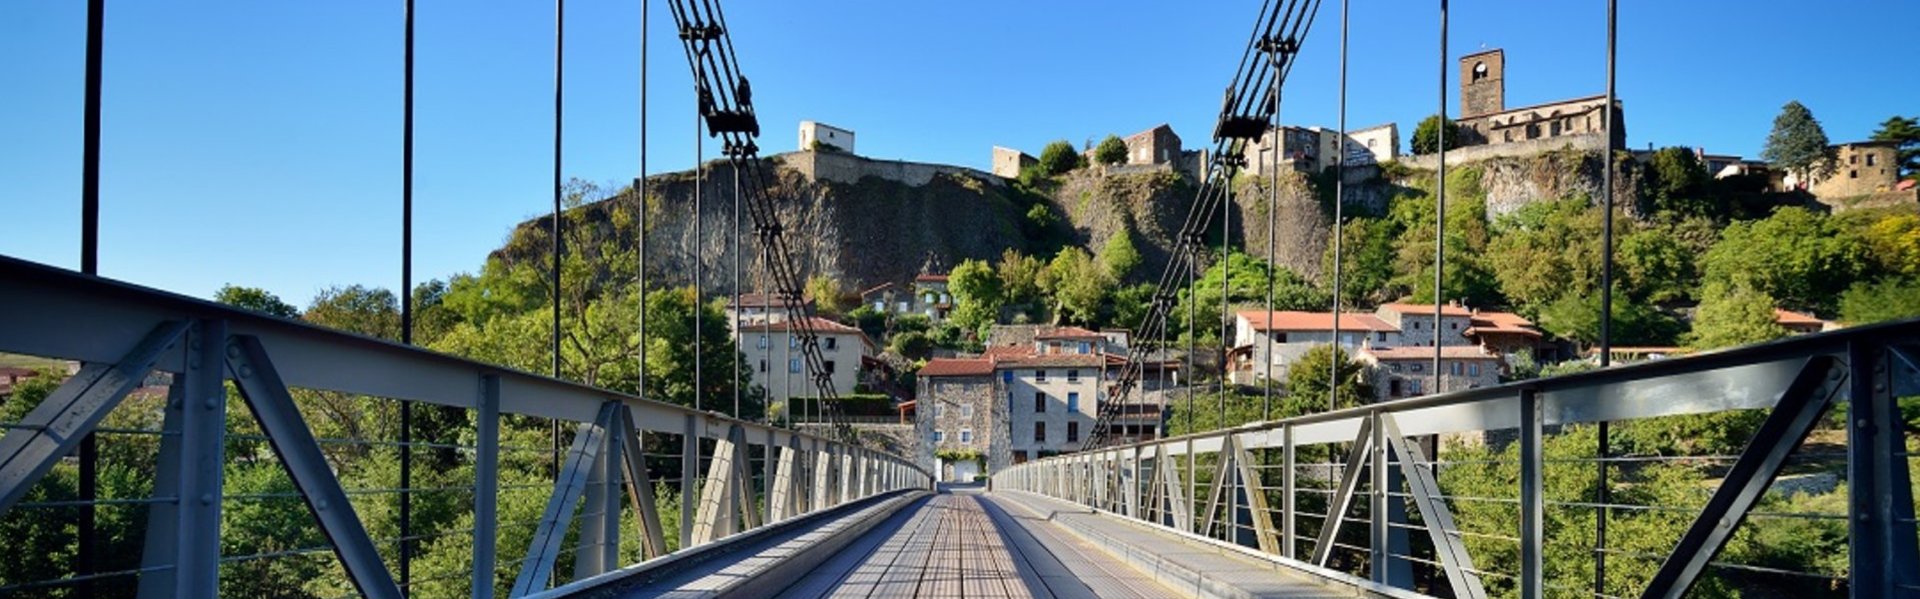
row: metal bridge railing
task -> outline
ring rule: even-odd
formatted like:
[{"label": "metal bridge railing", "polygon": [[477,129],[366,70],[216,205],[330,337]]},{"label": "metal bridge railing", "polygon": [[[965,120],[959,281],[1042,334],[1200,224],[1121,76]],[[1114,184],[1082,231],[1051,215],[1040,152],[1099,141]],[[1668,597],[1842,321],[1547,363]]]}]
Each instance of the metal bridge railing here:
[{"label": "metal bridge railing", "polygon": [[[81,367],[34,404],[0,403],[9,418],[0,427],[0,522],[11,549],[33,555],[0,566],[0,595],[211,597],[252,589],[264,595],[401,597],[396,574],[400,543],[414,542],[416,573],[405,595],[490,597],[499,591],[520,596],[869,496],[932,484],[913,461],[822,438],[249,312],[0,256],[0,352],[78,363]],[[99,436],[103,468],[129,479],[128,494],[81,501],[62,491],[74,480],[72,453],[88,432]],[[75,534],[62,512],[87,505],[134,533],[103,540],[108,564],[76,564],[64,558]],[[391,417],[403,401],[456,423],[450,438],[399,439]],[[433,469],[408,488],[363,463],[370,456],[405,451]],[[260,588],[258,581],[290,568],[321,573],[296,588]],[[404,540],[394,524],[396,497],[411,496],[420,514]],[[556,457],[546,446],[548,424],[569,424],[571,446]],[[234,522],[273,523],[239,531]],[[418,566],[438,564],[438,574],[422,573]]]},{"label": "metal bridge railing", "polygon": [[[1210,542],[1263,553],[1301,572],[1387,595],[1641,597],[1722,596],[1754,589],[1863,597],[1913,596],[1920,591],[1910,456],[1919,447],[1901,411],[1920,412],[1920,319],[1847,329],[1701,355],[1410,399],[1036,460],[993,474],[993,487],[1060,498]],[[1794,549],[1817,553],[1809,562],[1781,557]],[[1593,561],[1608,558],[1605,578],[1595,583]],[[1599,423],[1609,423],[1617,449],[1609,449]]]}]

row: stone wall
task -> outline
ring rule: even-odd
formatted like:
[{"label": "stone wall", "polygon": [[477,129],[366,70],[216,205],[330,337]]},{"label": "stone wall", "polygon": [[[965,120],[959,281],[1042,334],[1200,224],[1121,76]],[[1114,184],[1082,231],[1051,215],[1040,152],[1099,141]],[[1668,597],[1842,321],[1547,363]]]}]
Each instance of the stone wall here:
[{"label": "stone wall", "polygon": [[[1605,148],[1604,136],[1599,135],[1574,135],[1548,139],[1540,139],[1488,145],[1476,145],[1449,149],[1446,154],[1448,166],[1458,165],[1504,157],[1526,157],[1550,151],[1568,149],[1598,152]],[[1438,157],[1434,154],[1407,155],[1398,160],[1402,164],[1420,169],[1433,170],[1437,169]]]},{"label": "stone wall", "polygon": [[844,153],[805,151],[776,155],[783,166],[801,173],[808,181],[829,181],[850,184],[859,183],[863,177],[874,177],[913,186],[924,186],[939,174],[975,178],[997,186],[1004,186],[1004,180],[985,172],[964,167],[892,160],[871,159]]},{"label": "stone wall", "polygon": [[[987,456],[987,472],[994,472],[1008,465],[1005,412],[994,377],[990,376],[966,377],[920,377],[916,406],[916,418],[922,423],[929,450],[924,452],[930,469],[933,452],[940,450],[973,450]],[[971,432],[971,442],[962,442],[960,436],[962,430]],[[932,431],[940,431],[942,438],[939,443],[932,443]]]}]

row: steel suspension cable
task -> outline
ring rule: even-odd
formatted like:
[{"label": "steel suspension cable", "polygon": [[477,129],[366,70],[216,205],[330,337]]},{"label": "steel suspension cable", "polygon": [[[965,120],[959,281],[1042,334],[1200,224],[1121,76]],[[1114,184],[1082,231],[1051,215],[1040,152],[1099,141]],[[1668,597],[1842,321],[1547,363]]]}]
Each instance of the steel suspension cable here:
[{"label": "steel suspension cable", "polygon": [[1332,309],[1332,334],[1334,346],[1334,358],[1330,367],[1328,407],[1329,411],[1338,409],[1337,401],[1340,383],[1339,371],[1346,358],[1340,349],[1341,302],[1344,291],[1342,280],[1344,222],[1343,218],[1344,194],[1348,148],[1346,113],[1347,104],[1349,0],[1341,0],[1341,20],[1338,115],[1338,137],[1339,151],[1335,159],[1336,169],[1333,236]]},{"label": "steel suspension cable", "polygon": [[[740,178],[738,169],[733,169],[733,196],[732,217],[729,235],[732,241],[732,258],[731,273],[732,277],[730,326],[732,330],[737,355],[745,336],[741,318],[744,308],[741,304],[740,285],[740,232]],[[733,392],[733,404],[732,417],[743,418],[741,411],[740,357],[736,356],[731,360],[733,376],[730,382]]]},{"label": "steel suspension cable", "polygon": [[[406,0],[404,7],[402,178],[402,227],[401,342],[412,346],[414,331],[412,285],[414,115],[414,80],[415,0]],[[398,516],[399,541],[398,572],[399,583],[402,588],[410,587],[412,550],[411,518],[412,512],[411,493],[404,492],[399,495]],[[412,488],[412,401],[399,401],[399,426],[400,458],[399,486],[404,489]]]},{"label": "steel suspension cable", "polygon": [[647,170],[648,79],[649,9],[651,2],[641,0],[639,87],[639,174],[636,178],[633,187],[636,199],[637,229],[635,234],[638,264],[636,290],[639,307],[638,321],[639,329],[638,359],[636,396],[644,400],[646,396],[647,350],[649,344],[647,340],[647,238],[649,214],[647,196],[648,175]]},{"label": "steel suspension cable", "polygon": [[[1280,85],[1277,77],[1270,92],[1275,101],[1270,127],[1272,140],[1269,144],[1270,164],[1267,212],[1268,218],[1267,228],[1268,246],[1266,261],[1266,325],[1269,329],[1269,335],[1255,335],[1264,339],[1262,420],[1271,420],[1273,388],[1273,339],[1271,330],[1274,313],[1277,251],[1277,220],[1280,153],[1283,148],[1280,109]],[[1275,52],[1268,52],[1269,60],[1278,61],[1284,58]],[[1249,357],[1253,354],[1250,346]],[[1250,333],[1254,332],[1250,326]]]},{"label": "steel suspension cable", "polygon": [[702,320],[704,304],[704,291],[703,287],[704,261],[701,250],[704,234],[704,217],[702,207],[702,193],[704,169],[704,157],[703,136],[704,122],[700,109],[696,106],[695,131],[694,181],[692,209],[694,232],[688,257],[693,261],[693,287],[694,299],[692,303],[694,376],[693,381],[693,406],[695,410],[702,410],[704,389],[702,340],[703,334]]},{"label": "steel suspension cable", "polygon": [[1436,188],[1436,199],[1434,267],[1434,319],[1432,323],[1434,388],[1429,393],[1441,393],[1445,392],[1442,354],[1444,345],[1440,332],[1446,300],[1443,293],[1446,198],[1446,139],[1449,133],[1454,133],[1447,120],[1447,75],[1448,45],[1447,41],[1448,9],[1448,0],[1440,0],[1439,90],[1438,145]]},{"label": "steel suspension cable", "polygon": [[[551,260],[551,315],[550,348],[551,360],[550,375],[556,379],[561,379],[561,313],[562,273],[562,173],[563,163],[562,144],[564,64],[564,0],[555,0],[554,74],[554,110],[552,183],[553,187],[550,248]],[[560,472],[561,452],[561,421],[555,417],[550,423],[551,469],[557,481]]]},{"label": "steel suspension cable", "polygon": [[[1602,189],[1603,203],[1603,243],[1599,348],[1599,364],[1603,369],[1611,365],[1611,328],[1613,243],[1615,120],[1615,70],[1617,19],[1617,0],[1607,0],[1606,87],[1603,120],[1604,136]],[[1609,472],[1606,459],[1610,455],[1609,424],[1603,420],[1596,425],[1598,466],[1596,493],[1598,505],[1595,524],[1595,561],[1593,586],[1595,593],[1605,593],[1607,530],[1606,522],[1611,514],[1606,507],[1610,502]]]}]

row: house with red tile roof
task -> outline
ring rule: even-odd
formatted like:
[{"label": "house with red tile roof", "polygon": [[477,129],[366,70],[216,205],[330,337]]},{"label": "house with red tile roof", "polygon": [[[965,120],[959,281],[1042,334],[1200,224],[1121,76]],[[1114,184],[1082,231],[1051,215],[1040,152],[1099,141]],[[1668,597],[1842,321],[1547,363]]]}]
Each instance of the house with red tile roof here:
[{"label": "house with red tile roof", "polygon": [[[752,373],[753,382],[767,390],[768,402],[784,402],[791,397],[812,397],[818,395],[815,385],[808,375],[804,356],[799,349],[799,336],[788,321],[749,323],[741,327],[737,335],[738,344]],[[828,372],[838,395],[848,395],[854,393],[860,381],[862,369],[868,359],[878,354],[878,347],[860,329],[821,317],[811,316],[806,321],[818,337],[819,346],[824,358],[824,368]]]},{"label": "house with red tile roof", "polygon": [[1502,356],[1478,345],[1456,345],[1438,347],[1441,360],[1438,373],[1434,369],[1435,347],[1366,348],[1356,353],[1355,358],[1369,366],[1368,371],[1378,401],[1383,401],[1494,385],[1498,384],[1502,365]]}]

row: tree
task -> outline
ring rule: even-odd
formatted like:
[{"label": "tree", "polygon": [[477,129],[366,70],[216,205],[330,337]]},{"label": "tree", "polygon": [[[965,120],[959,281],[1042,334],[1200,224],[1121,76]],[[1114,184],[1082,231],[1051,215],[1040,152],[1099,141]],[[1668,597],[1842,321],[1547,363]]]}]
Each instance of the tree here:
[{"label": "tree", "polygon": [[399,305],[394,294],[386,289],[370,288],[358,285],[343,287],[331,287],[320,292],[305,311],[303,318],[311,323],[381,339],[399,340]]},{"label": "tree", "polygon": [[1123,280],[1142,263],[1142,256],[1133,243],[1130,228],[1122,227],[1111,235],[1104,245],[1100,254],[1100,258],[1110,276],[1116,280]]},{"label": "tree", "polygon": [[816,274],[808,278],[805,287],[805,296],[812,301],[819,312],[829,316],[838,316],[845,311],[844,288],[841,281],[825,274]]},{"label": "tree", "polygon": [[1840,320],[1852,325],[1862,324],[1920,316],[1920,278],[1890,279],[1874,282],[1862,281],[1852,286],[1840,297]]},{"label": "tree", "polygon": [[299,318],[299,312],[297,308],[283,301],[276,295],[261,288],[237,286],[232,284],[227,284],[217,291],[214,297],[216,302],[283,318]]},{"label": "tree", "polygon": [[[1230,251],[1224,260],[1215,259],[1195,282],[1192,295],[1181,289],[1180,303],[1172,310],[1181,329],[1190,304],[1200,320],[1194,325],[1199,328],[1200,340],[1217,343],[1219,334],[1228,323],[1218,321],[1224,284],[1230,283],[1226,290],[1228,305],[1266,304],[1268,262],[1240,251]],[[1322,310],[1331,304],[1331,297],[1303,277],[1286,268],[1275,266],[1274,271],[1274,310]]]},{"label": "tree", "polygon": [[[1388,300],[1384,295],[1394,275],[1394,230],[1391,222],[1374,218],[1354,218],[1342,226],[1341,269],[1341,297],[1345,306]],[[1331,277],[1334,270],[1334,249],[1330,242],[1324,251],[1322,261],[1327,287],[1332,285]]]},{"label": "tree", "polygon": [[[1523,306],[1538,308],[1569,294],[1583,294],[1597,289],[1601,270],[1602,213],[1583,198],[1576,197],[1528,204],[1497,222],[1484,260],[1504,296]],[[1459,250],[1449,246],[1449,259]],[[1432,260],[1429,248],[1425,260]]]},{"label": "tree", "polygon": [[1037,162],[1043,174],[1050,176],[1056,176],[1064,174],[1082,166],[1082,157],[1070,142],[1063,140],[1057,140],[1045,146]]},{"label": "tree", "polygon": [[1830,173],[1834,167],[1832,150],[1827,137],[1819,123],[1805,106],[1796,101],[1790,101],[1783,107],[1781,113],[1774,119],[1773,128],[1766,140],[1762,156],[1777,167],[1801,176],[1802,180],[1822,177]]},{"label": "tree", "polygon": [[955,267],[949,275],[948,290],[952,293],[956,306],[950,319],[964,330],[979,331],[996,322],[1005,300],[1002,282],[993,268],[982,260],[965,260]]},{"label": "tree", "polygon": [[1706,186],[1711,179],[1704,166],[1692,150],[1682,147],[1666,147],[1652,153],[1648,161],[1649,167],[1645,190],[1654,212],[1667,212],[1685,216],[1715,216],[1719,207],[1704,194]]},{"label": "tree", "polygon": [[924,332],[909,332],[896,335],[889,344],[889,350],[909,360],[919,360],[929,358],[934,341]]},{"label": "tree", "polygon": [[[647,294],[646,309],[648,313],[648,372],[646,394],[648,398],[683,405],[693,405],[697,394],[704,408],[731,413],[732,405],[730,399],[735,386],[743,387],[742,418],[758,418],[764,403],[764,392],[752,385],[752,370],[735,347],[724,313],[714,304],[698,306],[702,313],[699,330],[694,328],[694,290],[690,287],[657,290]],[[694,377],[694,338],[697,333],[700,339],[701,376],[697,383]],[[741,378],[730,382],[736,363]]]},{"label": "tree", "polygon": [[1882,122],[1871,138],[1876,141],[1890,141],[1899,143],[1897,153],[1900,171],[1904,177],[1920,179],[1920,118],[1893,116]]},{"label": "tree", "polygon": [[1055,313],[1060,319],[1083,324],[1093,324],[1097,322],[1106,299],[1116,284],[1104,267],[1096,262],[1086,251],[1076,247],[1069,247],[1061,250],[1047,266],[1047,281],[1054,300]]},{"label": "tree", "polygon": [[1630,301],[1659,303],[1683,300],[1690,296],[1692,286],[1699,276],[1696,260],[1698,250],[1691,247],[1668,227],[1654,227],[1631,232],[1621,236],[1616,254],[1617,264],[1615,274],[1622,290]]},{"label": "tree", "polygon": [[[1483,200],[1469,196],[1463,198],[1450,194],[1445,240],[1446,252],[1442,297],[1446,300],[1460,300],[1473,305],[1502,304],[1497,281],[1486,267],[1490,237]],[[1393,287],[1410,291],[1412,302],[1434,302],[1434,197],[1425,196],[1400,200],[1393,208],[1396,220],[1407,224],[1395,241],[1395,277]],[[1402,219],[1408,215],[1419,215],[1409,219]]]},{"label": "tree", "polygon": [[1718,283],[1729,289],[1745,287],[1776,300],[1787,309],[1830,313],[1839,294],[1855,281],[1868,265],[1864,246],[1859,237],[1839,226],[1830,218],[1799,207],[1783,207],[1761,221],[1735,221],[1722,231],[1720,240],[1707,251],[1702,260],[1703,281],[1708,284]]},{"label": "tree", "polygon": [[1413,154],[1432,154],[1438,151],[1440,139],[1443,131],[1446,148],[1459,148],[1459,127],[1452,119],[1443,119],[1438,115],[1432,115],[1421,121],[1418,125],[1411,140]]},{"label": "tree", "polygon": [[1341,382],[1338,395],[1332,408],[1346,408],[1371,403],[1376,396],[1363,364],[1351,358],[1345,350],[1327,344],[1313,346],[1288,368],[1286,385],[1287,393],[1284,411],[1279,417],[1289,417],[1328,410],[1329,384],[1335,360],[1340,364],[1336,375]]},{"label": "tree", "polygon": [[887,330],[887,317],[885,313],[881,312],[870,305],[863,304],[848,312],[847,317],[870,338],[878,340],[884,337]]},{"label": "tree", "polygon": [[1702,290],[1702,300],[1687,338],[1688,345],[1702,349],[1709,349],[1758,343],[1784,337],[1789,332],[1775,322],[1775,299],[1762,291],[1741,284],[1710,283]]},{"label": "tree", "polygon": [[[1647,304],[1633,301],[1617,293],[1611,308],[1612,320],[1610,334],[1611,343],[1622,345],[1670,345],[1682,333],[1684,326],[1676,319]],[[1574,341],[1584,347],[1592,347],[1598,344],[1600,337],[1601,298],[1597,292],[1587,293],[1571,293],[1542,307],[1539,314],[1541,328],[1558,337]]]},{"label": "tree", "polygon": [[1101,141],[1095,150],[1095,159],[1102,164],[1111,165],[1124,164],[1128,159],[1128,149],[1124,141],[1114,135],[1110,135]]},{"label": "tree", "polygon": [[1920,277],[1920,217],[1912,214],[1897,214],[1887,216],[1874,222],[1863,230],[1864,241],[1878,270],[1902,277]]}]

